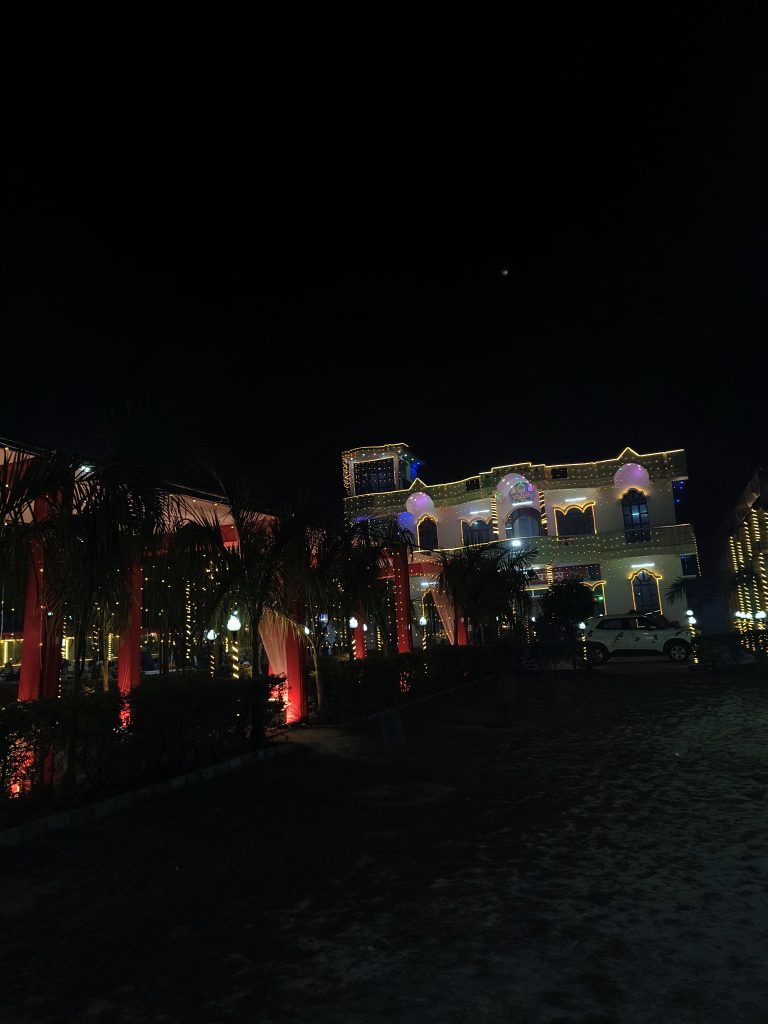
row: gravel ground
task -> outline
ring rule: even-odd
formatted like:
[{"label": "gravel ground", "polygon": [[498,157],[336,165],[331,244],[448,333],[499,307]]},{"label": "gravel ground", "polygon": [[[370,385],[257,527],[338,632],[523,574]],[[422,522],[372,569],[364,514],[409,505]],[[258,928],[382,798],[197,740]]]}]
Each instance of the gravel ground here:
[{"label": "gravel ground", "polygon": [[625,665],[520,682],[512,714],[500,714],[495,687],[478,687],[411,709],[405,714],[406,755],[387,759],[375,726],[356,732],[301,730],[291,734],[297,753],[74,831],[46,837],[2,854],[0,912],[1,1022],[257,1021],[261,1024],[517,1022],[527,1024],[768,1022],[768,819],[767,687],[757,671],[719,679],[660,663],[634,671]]}]

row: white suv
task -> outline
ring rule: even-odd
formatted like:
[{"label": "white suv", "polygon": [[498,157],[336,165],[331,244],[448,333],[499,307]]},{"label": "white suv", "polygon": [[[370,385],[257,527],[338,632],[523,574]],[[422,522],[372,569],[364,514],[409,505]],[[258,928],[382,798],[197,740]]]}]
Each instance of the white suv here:
[{"label": "white suv", "polygon": [[593,617],[586,621],[584,631],[588,658],[594,664],[600,664],[612,656],[641,655],[666,655],[672,662],[681,663],[688,659],[692,651],[692,638],[690,630],[668,622],[661,617],[644,616],[637,613],[628,613],[618,616]]}]

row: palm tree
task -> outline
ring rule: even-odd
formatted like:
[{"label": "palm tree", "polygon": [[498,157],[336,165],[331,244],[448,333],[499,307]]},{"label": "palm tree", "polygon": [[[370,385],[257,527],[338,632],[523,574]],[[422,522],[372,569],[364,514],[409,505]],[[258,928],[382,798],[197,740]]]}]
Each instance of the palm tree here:
[{"label": "palm tree", "polygon": [[64,781],[65,787],[74,783],[79,707],[89,638],[93,633],[109,629],[119,633],[126,627],[133,612],[133,567],[139,564],[145,552],[156,549],[173,521],[175,500],[165,487],[165,468],[151,448],[142,427],[143,421],[128,410],[110,419],[104,428],[104,455],[96,466],[84,465],[80,459],[66,459],[59,476],[46,494],[47,514],[37,525],[44,563],[44,602],[56,636],[70,630],[75,641]]},{"label": "palm tree", "polygon": [[549,630],[552,639],[558,642],[565,638],[575,668],[582,659],[583,652],[579,642],[580,633],[578,623],[594,615],[595,599],[591,590],[578,580],[567,580],[554,584],[544,594],[541,603],[540,627],[545,633]]},{"label": "palm tree", "polygon": [[496,630],[498,623],[504,620],[511,624],[526,620],[530,607],[530,599],[527,589],[529,567],[535,556],[535,551],[514,552],[497,546],[489,547],[469,546],[452,553],[440,553],[441,567],[438,579],[438,588],[451,599],[454,611],[454,637],[457,638],[460,615],[471,627],[472,633],[484,644],[488,628]]},{"label": "palm tree", "polygon": [[750,566],[742,565],[735,572],[721,568],[704,576],[678,577],[665,590],[665,598],[672,604],[683,602],[689,605],[694,604],[701,605],[710,602],[719,602],[724,608],[728,605],[740,586],[748,586],[759,580],[759,574]]}]

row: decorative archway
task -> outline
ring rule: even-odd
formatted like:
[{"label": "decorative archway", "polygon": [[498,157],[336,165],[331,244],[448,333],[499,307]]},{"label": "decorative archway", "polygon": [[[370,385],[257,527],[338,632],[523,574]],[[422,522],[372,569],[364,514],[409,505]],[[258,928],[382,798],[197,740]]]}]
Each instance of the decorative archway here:
[{"label": "decorative archway", "polygon": [[553,510],[555,514],[556,535],[561,537],[594,535],[596,531],[594,512],[595,506],[594,502],[588,502],[582,505],[574,504],[566,507],[556,506]]},{"label": "decorative archway", "polygon": [[507,538],[517,538],[541,536],[541,516],[538,510],[530,506],[514,508],[505,521],[505,532]]},{"label": "decorative archway", "polygon": [[650,528],[649,517],[646,493],[632,487],[622,495],[621,501],[625,531],[642,530]]},{"label": "decorative archway", "polygon": [[420,549],[429,550],[435,550],[438,546],[438,528],[435,519],[429,516],[425,516],[417,523],[417,533],[418,545]]}]

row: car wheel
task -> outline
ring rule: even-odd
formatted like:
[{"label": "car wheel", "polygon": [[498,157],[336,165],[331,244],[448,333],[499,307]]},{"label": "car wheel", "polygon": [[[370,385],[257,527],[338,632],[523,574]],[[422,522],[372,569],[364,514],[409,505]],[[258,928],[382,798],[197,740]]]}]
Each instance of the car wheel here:
[{"label": "car wheel", "polygon": [[588,644],[587,649],[587,659],[590,664],[597,665],[601,664],[608,660],[609,654],[608,650],[601,644]]},{"label": "car wheel", "polygon": [[675,663],[683,663],[689,658],[691,651],[689,645],[681,641],[672,641],[665,647],[665,652],[670,660]]}]

